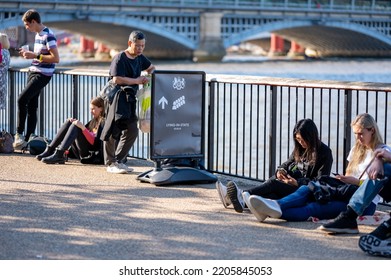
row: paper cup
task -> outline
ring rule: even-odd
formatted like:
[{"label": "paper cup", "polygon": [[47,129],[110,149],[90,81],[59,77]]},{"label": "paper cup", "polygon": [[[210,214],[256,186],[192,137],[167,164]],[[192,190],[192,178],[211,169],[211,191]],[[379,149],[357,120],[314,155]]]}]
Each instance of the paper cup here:
[{"label": "paper cup", "polygon": [[25,45],[21,46],[21,49],[24,51],[29,51],[29,45]]}]

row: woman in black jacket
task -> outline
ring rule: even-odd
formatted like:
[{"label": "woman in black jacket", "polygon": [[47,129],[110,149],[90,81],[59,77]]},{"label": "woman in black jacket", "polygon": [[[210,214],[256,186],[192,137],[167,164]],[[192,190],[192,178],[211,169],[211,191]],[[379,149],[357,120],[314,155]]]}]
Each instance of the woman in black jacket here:
[{"label": "woman in black jacket", "polygon": [[85,125],[77,119],[71,118],[67,119],[59,130],[51,143],[49,144],[44,152],[36,156],[37,159],[48,164],[64,164],[66,160],[63,153],[71,147],[73,155],[82,160],[86,158],[90,158],[92,154],[97,154],[99,157],[90,163],[99,163],[103,164],[103,145],[100,139],[105,120],[104,115],[104,100],[100,97],[96,97],[90,101],[90,110],[93,118]]},{"label": "woman in black jacket", "polygon": [[[266,198],[275,199],[279,199],[288,195],[296,191],[300,186],[309,184],[308,182],[322,175],[330,175],[333,159],[331,149],[320,140],[318,130],[314,122],[310,119],[301,119],[295,126],[293,131],[294,149],[288,160],[279,166],[273,176],[259,186],[246,190],[252,195],[258,195]],[[237,186],[235,182],[231,181],[225,187],[220,181],[215,184],[223,204],[226,209],[228,205],[233,204],[235,211],[242,212],[245,205],[242,198],[242,191]]]}]

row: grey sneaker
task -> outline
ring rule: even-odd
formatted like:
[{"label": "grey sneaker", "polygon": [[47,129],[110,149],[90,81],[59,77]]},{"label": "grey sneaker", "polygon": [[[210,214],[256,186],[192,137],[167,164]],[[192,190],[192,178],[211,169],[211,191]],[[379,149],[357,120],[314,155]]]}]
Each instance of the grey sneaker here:
[{"label": "grey sneaker", "polygon": [[249,192],[243,192],[242,195],[244,202],[248,208],[251,213],[255,215],[255,216],[259,222],[263,222],[267,217],[268,216],[262,213],[257,212],[255,208],[253,208],[250,202],[250,196],[251,196]]},{"label": "grey sneaker", "polygon": [[365,252],[371,255],[384,257],[391,258],[391,219],[378,226],[375,230],[370,233],[366,235],[361,236],[359,240],[359,247]]},{"label": "grey sneaker", "polygon": [[25,141],[24,136],[19,134],[20,133],[16,133],[14,139],[13,145],[14,149],[21,150],[27,146],[27,142]]},{"label": "grey sneaker", "polygon": [[252,211],[252,212],[257,218],[258,220],[258,217],[263,217],[264,215],[268,216],[272,218],[280,218],[282,214],[282,211],[277,201],[275,200],[263,198],[263,197],[255,195],[251,195],[248,200],[249,200],[249,202],[248,206]]},{"label": "grey sneaker", "polygon": [[231,181],[230,180],[227,184],[227,193],[229,198],[233,205],[236,212],[241,213],[242,213],[245,207],[245,204],[243,200],[242,193],[237,186],[235,182]]},{"label": "grey sneaker", "polygon": [[126,174],[128,173],[127,170],[124,169],[120,167],[118,163],[112,163],[111,165],[107,167],[107,172],[115,174]]},{"label": "grey sneaker", "polygon": [[121,169],[123,169],[127,171],[129,173],[133,171],[133,169],[128,166],[124,163],[118,163],[118,167]]},{"label": "grey sneaker", "polygon": [[231,204],[231,200],[229,198],[227,194],[227,187],[223,185],[220,181],[217,181],[216,184],[216,188],[219,195],[219,197],[224,207],[227,208]]}]

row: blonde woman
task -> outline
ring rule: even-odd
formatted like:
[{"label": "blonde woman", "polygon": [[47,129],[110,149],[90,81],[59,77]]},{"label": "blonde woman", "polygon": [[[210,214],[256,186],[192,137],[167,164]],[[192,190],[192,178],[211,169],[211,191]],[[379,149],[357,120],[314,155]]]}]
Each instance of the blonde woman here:
[{"label": "blonde woman", "polygon": [[[387,160],[383,160],[383,157],[387,159],[390,154],[390,147],[384,145],[377,126],[375,122],[371,116],[367,114],[362,114],[357,117],[352,125],[357,141],[356,145],[353,147],[351,159],[347,168],[347,172],[358,174],[362,169],[367,167],[369,162],[374,159],[365,175],[364,180],[368,173],[371,180],[366,180],[352,196],[345,210],[340,213],[334,220],[320,227],[321,230],[333,233],[358,233],[357,217],[361,215],[368,209],[372,202],[378,202],[380,197],[389,202],[391,198],[389,180],[391,173],[391,167]],[[360,184],[359,180],[348,176],[340,176],[340,179],[349,183]],[[386,180],[375,180],[384,176]],[[361,161],[365,161],[365,164],[360,164]]]},{"label": "blonde woman", "polygon": [[8,92],[7,82],[8,80],[8,71],[10,64],[10,55],[9,51],[10,43],[7,34],[1,33],[0,34],[0,48],[1,52],[0,59],[0,109],[5,109]]}]

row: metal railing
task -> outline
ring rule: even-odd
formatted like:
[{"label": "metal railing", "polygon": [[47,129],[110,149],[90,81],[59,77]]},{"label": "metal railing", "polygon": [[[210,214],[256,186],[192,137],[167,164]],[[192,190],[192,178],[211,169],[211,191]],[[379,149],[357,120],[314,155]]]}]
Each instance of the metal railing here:
[{"label": "metal railing", "polygon": [[274,9],[278,10],[282,9],[287,10],[326,10],[339,11],[339,10],[362,13],[367,12],[385,13],[391,9],[391,5],[390,1],[382,0],[199,0],[195,1],[191,0],[102,0],[28,0],[21,1],[9,0],[0,0],[5,5],[1,5],[9,12],[12,12],[25,9],[33,6],[44,9],[48,7],[52,8],[55,7],[59,9],[68,9],[75,6],[84,8],[80,10],[92,10],[107,9],[110,5],[111,9],[116,9],[120,6],[125,7],[156,8],[165,9],[179,8],[196,9],[219,10],[255,10]]},{"label": "metal railing", "polygon": [[[295,123],[301,118],[311,118],[317,124],[322,141],[332,149],[334,158],[333,170],[342,173],[346,166],[346,157],[354,141],[350,125],[352,119],[358,114],[367,112],[374,116],[386,143],[390,144],[391,127],[388,123],[391,105],[391,84],[361,83],[322,81],[264,77],[220,75],[210,75],[206,74],[206,112],[205,167],[212,172],[252,179],[265,180],[273,173],[277,165],[286,160],[293,148],[292,133]],[[107,80],[107,72],[90,72],[58,69],[41,96],[40,100],[37,133],[52,139],[65,119],[71,116],[85,122],[90,119],[89,101],[97,95]],[[24,87],[27,73],[18,69],[9,69],[9,97],[6,110],[0,111],[0,128],[15,133],[18,95]],[[140,132],[139,137],[130,152],[130,156],[145,159],[149,159],[149,135]]]}]

